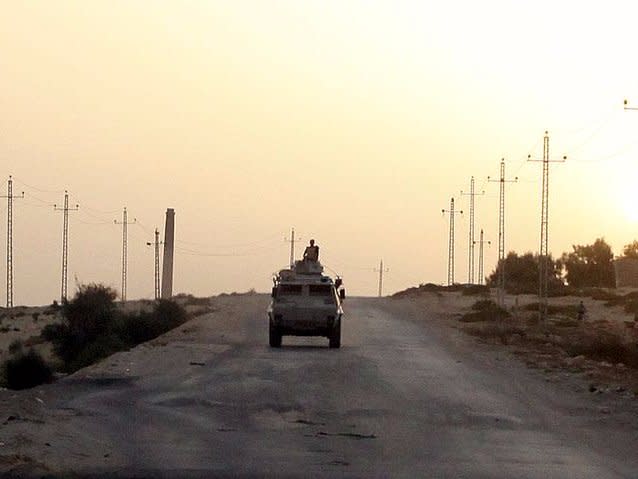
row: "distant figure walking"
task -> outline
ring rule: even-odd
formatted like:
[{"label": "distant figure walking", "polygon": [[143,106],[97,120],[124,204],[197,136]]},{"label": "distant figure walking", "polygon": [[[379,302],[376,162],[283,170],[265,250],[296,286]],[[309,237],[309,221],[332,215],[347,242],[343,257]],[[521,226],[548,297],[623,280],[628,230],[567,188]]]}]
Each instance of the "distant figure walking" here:
[{"label": "distant figure walking", "polygon": [[578,318],[579,322],[580,320],[584,320],[585,316],[586,310],[585,306],[582,300],[581,300],[577,310]]},{"label": "distant figure walking", "polygon": [[314,239],[310,239],[310,245],[306,247],[303,256],[303,261],[310,261],[317,262],[319,259],[319,247],[315,245]]}]

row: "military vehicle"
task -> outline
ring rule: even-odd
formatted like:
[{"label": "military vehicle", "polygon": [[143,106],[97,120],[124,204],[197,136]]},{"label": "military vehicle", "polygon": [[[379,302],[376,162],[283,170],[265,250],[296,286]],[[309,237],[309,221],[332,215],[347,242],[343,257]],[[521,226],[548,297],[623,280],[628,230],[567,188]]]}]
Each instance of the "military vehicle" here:
[{"label": "military vehicle", "polygon": [[273,278],[272,300],[268,309],[269,329],[269,342],[271,347],[281,347],[283,335],[305,336],[324,336],[329,338],[329,348],[339,348],[341,343],[341,326],[343,314],[342,303],[345,299],[345,290],[342,286],[342,280],[338,277],[334,280],[328,276],[323,274],[323,268],[318,261],[301,260],[296,262],[292,268],[282,270]]}]

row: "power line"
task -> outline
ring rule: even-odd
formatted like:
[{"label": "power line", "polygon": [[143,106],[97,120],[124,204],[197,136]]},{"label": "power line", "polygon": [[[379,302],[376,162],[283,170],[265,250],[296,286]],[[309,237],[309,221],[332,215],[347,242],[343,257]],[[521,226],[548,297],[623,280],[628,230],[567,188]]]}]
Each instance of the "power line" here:
[{"label": "power line", "polygon": [[[540,249],[539,258],[539,316],[541,320],[545,319],[547,315],[548,291],[549,271],[548,230],[549,177],[549,163],[556,162],[564,162],[566,159],[565,155],[561,160],[550,160],[549,155],[549,136],[546,130],[543,140],[543,159],[541,213]],[[539,161],[530,158],[527,161]]]},{"label": "power line", "polygon": [[0,196],[2,198],[7,198],[8,202],[7,225],[7,245],[6,268],[7,277],[6,306],[8,309],[13,308],[13,281],[14,277],[13,272],[13,198],[24,198],[24,191],[18,196],[13,196],[13,180],[11,176],[9,176],[8,183],[7,195]]},{"label": "power line", "polygon": [[68,198],[69,196],[67,191],[65,189],[64,201],[64,205],[62,208],[58,208],[54,203],[54,211],[63,211],[63,233],[62,256],[62,271],[61,294],[61,302],[64,303],[67,299],[68,261],[68,231],[69,227],[68,216],[69,211],[76,211],[80,208],[78,204],[71,208],[69,208]]},{"label": "power line", "polygon": [[14,179],[25,187],[29,189],[37,191],[43,193],[52,193],[59,194],[63,192],[68,192],[65,190],[52,190],[39,188],[29,184],[17,177],[14,177]]},{"label": "power line", "polygon": [[498,279],[497,299],[499,306],[504,307],[505,287],[505,202],[505,183],[513,183],[518,181],[518,177],[516,177],[512,180],[507,180],[505,176],[505,160],[502,158],[500,165],[500,180],[493,180],[488,176],[488,182],[499,182],[499,219],[498,242],[498,259],[497,268],[499,272]]},{"label": "power line", "polygon": [[455,230],[454,226],[455,224],[455,214],[463,214],[462,210],[455,211],[454,206],[454,199],[452,196],[450,203],[450,210],[441,209],[444,216],[447,212],[450,216],[450,223],[448,249],[448,270],[447,272],[448,276],[447,281],[449,286],[454,285],[454,268]]},{"label": "power line", "polygon": [[127,266],[128,262],[127,253],[127,246],[128,238],[127,225],[136,223],[135,217],[132,222],[128,222],[127,217],[127,210],[125,206],[123,209],[123,220],[120,222],[114,219],[114,224],[121,224],[123,228],[122,230],[123,234],[122,243],[122,281],[121,300],[122,302],[126,301],[127,285]]},{"label": "power line", "polygon": [[475,214],[475,196],[480,195],[485,195],[484,191],[477,193],[475,191],[475,181],[472,175],[470,183],[470,193],[465,193],[461,190],[461,195],[470,196],[470,212],[469,239],[468,256],[469,254],[468,263],[468,284],[474,284],[474,248],[475,238],[474,234]]}]

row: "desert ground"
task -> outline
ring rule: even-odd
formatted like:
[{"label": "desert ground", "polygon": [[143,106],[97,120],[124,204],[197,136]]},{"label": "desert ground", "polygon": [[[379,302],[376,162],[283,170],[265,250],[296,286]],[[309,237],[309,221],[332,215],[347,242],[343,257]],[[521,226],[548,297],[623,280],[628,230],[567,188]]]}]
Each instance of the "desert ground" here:
[{"label": "desert ground", "polygon": [[[430,293],[400,298],[347,298],[341,350],[328,349],[326,338],[285,338],[282,349],[268,348],[265,312],[269,299],[265,294],[211,297],[207,311],[169,333],[49,384],[24,391],[0,390],[0,473],[15,477],[336,477],[598,478],[635,477],[638,466],[638,403],[633,385],[635,370],[625,365],[569,356],[560,345],[559,332],[566,320],[544,329],[547,340],[530,342],[531,333],[509,330],[506,341],[488,324],[466,323],[461,320],[477,298],[456,293]],[[627,314],[587,300],[589,322],[629,331]],[[569,323],[569,331],[589,326]],[[558,302],[577,302],[579,298],[559,298]],[[534,299],[520,297],[518,307]],[[524,325],[528,318],[517,318]]]}]

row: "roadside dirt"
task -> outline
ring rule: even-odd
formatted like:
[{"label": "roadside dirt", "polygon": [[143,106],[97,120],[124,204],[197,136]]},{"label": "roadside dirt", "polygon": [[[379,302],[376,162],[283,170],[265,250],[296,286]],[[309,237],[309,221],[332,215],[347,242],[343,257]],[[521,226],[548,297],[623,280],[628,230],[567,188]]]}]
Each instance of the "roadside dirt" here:
[{"label": "roadside dirt", "polygon": [[[533,295],[507,296],[506,303],[510,317],[502,319],[477,320],[469,315],[475,302],[489,299],[496,301],[495,290],[489,296],[465,296],[458,292],[432,292],[410,297],[406,300],[419,303],[427,311],[439,314],[449,325],[474,337],[480,342],[505,351],[520,359],[529,367],[546,373],[548,382],[564,381],[567,377],[575,376],[587,382],[586,392],[597,395],[610,393],[638,399],[638,325],[633,315],[625,312],[621,306],[609,306],[605,300],[568,296],[549,299],[550,314],[544,322],[539,321],[535,305],[538,299]],[[575,312],[582,299],[586,308],[585,320],[575,319]]]}]

